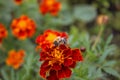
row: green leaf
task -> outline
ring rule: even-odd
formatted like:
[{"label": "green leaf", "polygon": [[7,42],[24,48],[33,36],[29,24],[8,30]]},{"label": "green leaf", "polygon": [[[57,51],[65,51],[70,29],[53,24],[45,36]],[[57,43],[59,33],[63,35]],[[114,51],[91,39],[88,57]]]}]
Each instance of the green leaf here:
[{"label": "green leaf", "polygon": [[120,74],[115,70],[111,68],[103,68],[103,70],[109,74],[110,74],[120,79]]},{"label": "green leaf", "polygon": [[112,42],[113,36],[114,35],[110,35],[107,40],[106,43],[106,47],[109,43],[110,45],[111,40]]},{"label": "green leaf", "polygon": [[15,80],[15,73],[13,69],[11,69],[11,80]]},{"label": "green leaf", "polygon": [[103,62],[106,58],[106,57],[112,53],[113,53],[116,48],[113,46],[109,46],[109,48],[108,46],[106,50],[105,48],[105,50],[99,60],[101,61],[99,62]]},{"label": "green leaf", "polygon": [[116,62],[117,61],[107,61],[104,65],[103,63],[103,67],[108,67],[109,65],[109,67],[114,65]]},{"label": "green leaf", "polygon": [[8,76],[4,70],[1,70],[1,74],[2,74],[4,80],[9,80]]},{"label": "green leaf", "polygon": [[91,21],[91,20],[95,19],[97,12],[96,13],[96,8],[92,6],[88,5],[77,5],[79,6],[75,6],[74,9],[74,17],[79,20],[81,20],[87,22]]}]

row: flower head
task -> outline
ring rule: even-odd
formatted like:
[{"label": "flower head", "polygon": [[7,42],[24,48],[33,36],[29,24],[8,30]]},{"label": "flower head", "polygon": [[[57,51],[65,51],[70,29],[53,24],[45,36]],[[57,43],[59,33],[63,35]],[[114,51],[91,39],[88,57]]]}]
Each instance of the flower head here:
[{"label": "flower head", "polygon": [[81,61],[83,60],[81,52],[79,49],[72,49],[69,47],[63,44],[62,44],[58,46],[53,46],[50,48],[46,48],[46,50],[42,50],[40,53],[40,61],[44,61],[43,62],[40,68],[40,74],[42,77],[47,79],[48,80],[58,80],[62,78],[69,78],[71,75],[71,68],[74,68],[77,61]]},{"label": "flower head", "polygon": [[32,37],[35,32],[36,28],[36,25],[34,21],[28,17],[24,15],[21,16],[21,17],[13,20],[11,26],[12,31],[13,35],[19,39],[23,40],[29,37]]},{"label": "flower head", "polygon": [[14,0],[15,4],[19,5],[22,4],[23,0]]},{"label": "flower head", "polygon": [[24,62],[24,58],[25,54],[24,50],[20,50],[17,52],[14,50],[12,50],[8,52],[8,58],[6,59],[6,63],[8,66],[12,66],[14,69],[18,69],[22,64]]},{"label": "flower head", "polygon": [[3,24],[0,23],[0,44],[2,42],[3,38],[6,38],[8,33],[6,29]]},{"label": "flower head", "polygon": [[39,35],[36,39],[36,43],[38,44],[37,48],[39,48],[39,47],[43,49],[47,47],[51,47],[53,44],[54,40],[58,37],[62,37],[67,39],[68,37],[68,35],[64,32],[60,32],[52,30],[47,30],[42,34],[44,35]]},{"label": "flower head", "polygon": [[40,3],[39,9],[42,14],[44,15],[49,12],[51,15],[56,16],[58,12],[61,8],[61,6],[60,2],[59,2],[56,0],[42,0]]}]

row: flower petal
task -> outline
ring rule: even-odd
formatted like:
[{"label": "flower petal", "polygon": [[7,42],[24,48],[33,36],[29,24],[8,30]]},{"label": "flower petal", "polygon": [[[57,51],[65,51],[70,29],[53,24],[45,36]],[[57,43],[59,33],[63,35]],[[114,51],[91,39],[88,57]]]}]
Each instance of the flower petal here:
[{"label": "flower petal", "polygon": [[64,50],[68,48],[63,44],[62,44],[58,47],[62,50]]},{"label": "flower petal", "polygon": [[74,60],[73,63],[70,65],[69,66],[70,68],[74,68],[76,66],[76,62]]},{"label": "flower petal", "polygon": [[41,65],[40,70],[40,74],[44,79],[46,77],[46,73],[50,68],[49,64],[48,66],[48,61],[46,61]]},{"label": "flower petal", "polygon": [[61,65],[58,64],[60,63],[54,63],[52,67],[53,70],[60,70],[61,69]]},{"label": "flower petal", "polygon": [[72,72],[71,71],[68,67],[62,67],[62,69],[58,71],[58,78],[69,78],[70,77]]},{"label": "flower petal", "polygon": [[48,77],[47,76],[47,80],[59,80],[57,76],[57,72],[54,70],[50,70],[50,73]]},{"label": "flower petal", "polygon": [[47,59],[48,55],[47,53],[42,51],[40,54],[40,61],[45,60]]},{"label": "flower petal", "polygon": [[66,57],[71,56],[72,52],[71,49],[67,49],[63,51],[64,57]]},{"label": "flower petal", "polygon": [[73,62],[74,61],[70,58],[66,58],[64,61],[64,66],[70,66]]},{"label": "flower petal", "polygon": [[79,49],[76,49],[72,50],[72,56],[73,60],[78,61],[83,61],[82,55]]}]

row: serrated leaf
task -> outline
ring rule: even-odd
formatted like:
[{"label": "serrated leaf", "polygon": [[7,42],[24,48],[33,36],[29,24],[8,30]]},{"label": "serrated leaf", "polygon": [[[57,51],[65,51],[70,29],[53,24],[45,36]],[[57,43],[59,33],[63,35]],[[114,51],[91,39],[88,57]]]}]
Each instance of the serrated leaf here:
[{"label": "serrated leaf", "polygon": [[106,47],[109,43],[110,44],[111,41],[113,37],[113,35],[110,35],[107,40],[106,43]]},{"label": "serrated leaf", "polygon": [[101,62],[103,62],[109,54],[110,54],[116,49],[114,47],[110,47],[106,49],[105,50],[99,60]]},{"label": "serrated leaf", "polygon": [[120,74],[115,70],[111,68],[103,68],[105,72],[114,76],[120,79]]},{"label": "serrated leaf", "polygon": [[116,62],[117,61],[110,61],[106,62],[104,65],[103,63],[103,67],[108,67],[109,65],[109,67],[114,65]]}]

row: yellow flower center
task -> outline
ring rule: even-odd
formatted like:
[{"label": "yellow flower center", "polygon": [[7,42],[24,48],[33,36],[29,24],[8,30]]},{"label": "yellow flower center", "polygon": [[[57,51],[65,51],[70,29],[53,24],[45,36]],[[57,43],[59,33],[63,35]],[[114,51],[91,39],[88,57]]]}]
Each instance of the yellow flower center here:
[{"label": "yellow flower center", "polygon": [[24,22],[23,20],[19,22],[18,25],[21,29],[25,29],[27,25],[25,21]]},{"label": "yellow flower center", "polygon": [[64,58],[62,54],[63,51],[62,51],[58,49],[53,49],[55,50],[51,52],[51,57],[52,55],[51,61],[49,61],[49,65],[53,65],[54,63],[59,62],[59,64],[63,63],[64,62]]},{"label": "yellow flower center", "polygon": [[63,56],[62,55],[60,51],[55,49],[52,53],[52,56],[57,59],[59,59]]},{"label": "yellow flower center", "polygon": [[48,5],[52,5],[54,2],[54,0],[47,0],[46,3]]},{"label": "yellow flower center", "polygon": [[46,39],[48,41],[53,42],[54,40],[57,36],[55,34],[49,33],[49,34]]}]

